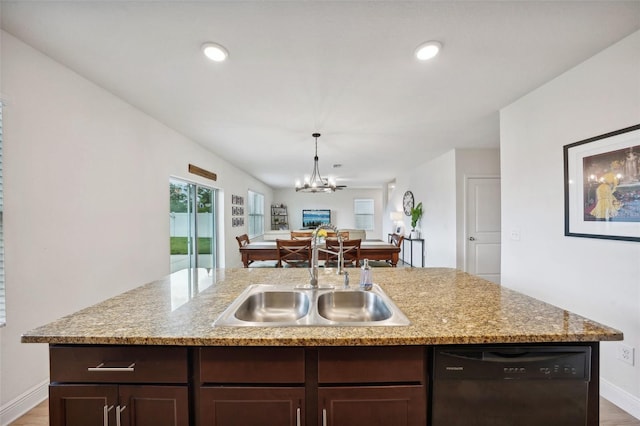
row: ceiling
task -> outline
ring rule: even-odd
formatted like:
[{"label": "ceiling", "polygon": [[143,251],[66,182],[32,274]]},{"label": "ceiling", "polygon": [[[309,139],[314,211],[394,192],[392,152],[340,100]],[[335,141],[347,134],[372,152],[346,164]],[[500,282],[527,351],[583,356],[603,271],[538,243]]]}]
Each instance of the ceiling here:
[{"label": "ceiling", "polygon": [[[1,28],[276,189],[292,187],[296,179],[312,172],[314,146],[313,132],[319,132],[318,149],[320,173],[352,188],[381,187],[401,173],[454,148],[499,147],[499,110],[640,28],[640,1],[293,1],[0,1]],[[438,40],[445,45],[439,57],[422,64],[413,58],[415,47],[427,40]],[[206,60],[199,47],[207,40],[221,44],[231,52],[228,61],[219,64]]]}]

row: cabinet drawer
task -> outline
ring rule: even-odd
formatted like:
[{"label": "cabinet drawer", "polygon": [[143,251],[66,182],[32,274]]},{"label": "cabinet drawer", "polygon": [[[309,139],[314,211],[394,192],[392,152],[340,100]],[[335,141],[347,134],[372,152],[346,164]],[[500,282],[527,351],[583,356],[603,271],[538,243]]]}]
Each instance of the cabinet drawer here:
[{"label": "cabinet drawer", "polygon": [[318,356],[318,373],[319,383],[379,383],[402,382],[425,383],[425,349],[421,346],[409,346],[407,347],[324,347],[319,349]]},{"label": "cabinet drawer", "polygon": [[188,363],[187,348],[154,346],[61,346],[51,345],[50,350],[50,372],[51,382],[89,383],[187,383],[188,377]]},{"label": "cabinet drawer", "polygon": [[303,348],[278,347],[253,347],[249,348],[227,347],[208,347],[200,349],[200,383],[305,383],[305,354]]}]

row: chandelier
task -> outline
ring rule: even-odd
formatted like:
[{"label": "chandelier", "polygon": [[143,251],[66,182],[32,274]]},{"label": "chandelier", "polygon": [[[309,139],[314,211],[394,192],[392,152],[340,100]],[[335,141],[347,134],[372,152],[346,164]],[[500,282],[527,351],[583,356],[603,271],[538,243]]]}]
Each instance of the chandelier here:
[{"label": "chandelier", "polygon": [[[317,139],[322,135],[319,133],[313,133],[312,135],[315,139],[315,147],[314,166],[310,177],[304,179],[304,184],[296,180],[296,192],[309,192],[313,193],[322,192],[334,192],[337,187],[335,183],[321,177],[318,166],[317,143]],[[341,185],[338,189],[345,186]]]}]

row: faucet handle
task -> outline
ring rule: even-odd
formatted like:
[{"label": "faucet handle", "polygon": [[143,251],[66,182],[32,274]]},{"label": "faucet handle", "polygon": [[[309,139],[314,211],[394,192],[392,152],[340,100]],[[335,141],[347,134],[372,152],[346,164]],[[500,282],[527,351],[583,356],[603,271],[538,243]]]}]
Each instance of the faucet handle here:
[{"label": "faucet handle", "polygon": [[348,271],[345,270],[344,273],[344,288],[347,289],[349,288],[349,275]]}]

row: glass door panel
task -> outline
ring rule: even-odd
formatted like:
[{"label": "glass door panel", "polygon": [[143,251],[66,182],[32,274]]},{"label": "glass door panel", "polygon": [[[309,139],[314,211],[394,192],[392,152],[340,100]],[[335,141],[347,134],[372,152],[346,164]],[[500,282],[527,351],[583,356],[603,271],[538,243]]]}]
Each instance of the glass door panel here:
[{"label": "glass door panel", "polygon": [[196,242],[197,262],[197,267],[210,268],[215,268],[215,257],[211,254],[215,254],[214,222],[215,196],[215,191],[209,188],[197,186],[197,205],[196,228],[198,237]]},{"label": "glass door panel", "polygon": [[171,272],[197,267],[212,268],[216,267],[215,222],[215,208],[216,190],[171,178],[170,183],[170,220]]}]

